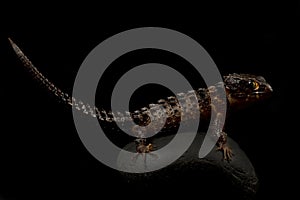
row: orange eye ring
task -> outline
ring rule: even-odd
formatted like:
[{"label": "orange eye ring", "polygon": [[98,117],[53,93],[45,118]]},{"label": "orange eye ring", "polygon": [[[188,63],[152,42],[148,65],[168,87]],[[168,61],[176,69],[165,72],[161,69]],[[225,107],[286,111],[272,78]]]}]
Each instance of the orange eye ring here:
[{"label": "orange eye ring", "polygon": [[252,84],[253,84],[253,88],[254,90],[258,90],[259,88],[259,84],[258,83],[254,81]]}]

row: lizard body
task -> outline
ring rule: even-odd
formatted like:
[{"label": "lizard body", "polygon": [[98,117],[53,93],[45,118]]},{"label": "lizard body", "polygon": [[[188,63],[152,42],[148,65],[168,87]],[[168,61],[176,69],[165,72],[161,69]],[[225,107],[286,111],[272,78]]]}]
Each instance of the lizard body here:
[{"label": "lizard body", "polygon": [[[137,137],[142,139],[137,144],[137,153],[149,153],[152,149],[152,144],[147,144],[144,139],[148,131],[157,132],[161,131],[157,127],[169,128],[176,127],[181,123],[187,123],[196,118],[199,113],[194,111],[199,110],[202,119],[208,119],[213,111],[217,116],[213,124],[215,127],[215,131],[219,139],[217,144],[219,150],[223,151],[225,160],[230,160],[232,156],[231,149],[227,146],[226,139],[227,134],[223,130],[223,125],[220,121],[223,116],[222,112],[214,108],[214,102],[225,105],[228,101],[229,107],[233,109],[247,105],[257,101],[262,100],[269,96],[272,91],[271,87],[263,77],[249,74],[230,74],[223,77],[224,81],[216,84],[207,88],[200,88],[194,91],[189,91],[186,93],[181,93],[177,94],[177,98],[173,96],[158,100],[156,104],[150,104],[146,107],[140,109],[133,112],[115,112],[107,111],[103,109],[91,106],[82,102],[62,91],[46,78],[32,63],[13,41],[9,39],[10,43],[18,57],[26,68],[31,74],[36,79],[61,101],[87,114],[97,118],[101,121],[107,123],[113,123],[118,122],[119,126],[130,127],[131,131],[135,132]],[[219,89],[225,89],[227,99],[221,99],[218,95],[213,99],[209,98],[213,92],[216,94]],[[167,117],[164,119],[165,113]],[[196,104],[190,102],[197,102]]]}]

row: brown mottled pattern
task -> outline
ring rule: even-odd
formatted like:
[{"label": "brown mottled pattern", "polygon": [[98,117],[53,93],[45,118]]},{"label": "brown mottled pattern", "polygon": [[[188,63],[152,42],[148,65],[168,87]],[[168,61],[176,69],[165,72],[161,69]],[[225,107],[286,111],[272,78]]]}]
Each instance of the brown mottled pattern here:
[{"label": "brown mottled pattern", "polygon": [[[100,108],[93,107],[63,92],[51,82],[38,70],[11,39],[9,40],[16,54],[30,74],[61,101],[66,103],[88,115],[98,118],[100,121],[109,123],[113,122],[117,122],[125,127],[131,127],[132,131],[139,127],[139,131],[144,133],[136,133],[138,137],[143,138],[149,129],[156,132],[160,131],[158,127],[170,128],[177,127],[180,123],[184,124],[196,118],[200,110],[202,119],[208,119],[211,113],[215,111],[216,118],[212,125],[215,126],[215,132],[220,135],[219,146],[224,152],[225,158],[230,159],[231,155],[230,149],[225,145],[226,141],[226,135],[223,131],[223,125],[221,122],[225,112],[214,106],[219,105],[226,107],[227,101],[231,109],[241,108],[270,96],[272,89],[263,77],[249,74],[231,74],[223,76],[224,82],[216,84],[207,88],[200,88],[195,91],[189,91],[185,93],[181,93],[177,94],[178,98],[172,96],[159,100],[154,104],[150,104],[146,107],[142,108],[131,113],[127,112],[122,113],[120,112],[113,113]],[[218,94],[218,89],[225,89],[227,99],[222,99]],[[150,151],[149,146],[144,144],[138,146],[145,148],[137,150],[143,152]],[[166,122],[162,116],[166,114],[167,117]],[[214,95],[213,99],[209,98]],[[131,119],[136,123],[134,124]]]}]

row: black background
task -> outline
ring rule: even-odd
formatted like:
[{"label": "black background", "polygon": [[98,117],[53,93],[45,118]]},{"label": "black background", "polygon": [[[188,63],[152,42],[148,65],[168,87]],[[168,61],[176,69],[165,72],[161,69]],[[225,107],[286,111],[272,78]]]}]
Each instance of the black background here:
[{"label": "black background", "polygon": [[[99,8],[99,12],[84,14],[80,10],[67,14],[62,11],[58,17],[53,9],[47,18],[39,19],[40,13],[29,19],[24,19],[24,14],[19,16],[0,32],[1,56],[1,104],[0,161],[0,197],[11,199],[59,197],[76,197],[80,196],[99,197],[104,193],[114,196],[118,192],[110,193],[108,189],[118,190],[124,183],[119,181],[118,173],[102,165],[89,154],[82,144],[76,132],[72,117],[71,109],[57,102],[28,75],[8,44],[7,37],[11,37],[22,49],[44,75],[66,92],[71,93],[76,74],[82,62],[89,52],[103,40],[122,31],[137,27],[154,26],[169,28],[182,32],[199,42],[211,56],[223,74],[232,73],[250,73],[263,75],[274,88],[274,96],[266,103],[239,113],[231,117],[228,123],[228,133],[244,150],[255,167],[260,183],[257,199],[281,195],[290,196],[294,188],[291,180],[296,177],[295,163],[297,159],[290,153],[296,151],[292,143],[297,133],[296,125],[289,114],[297,108],[294,98],[296,87],[294,74],[299,65],[297,58],[299,54],[298,38],[299,16],[299,3],[288,5],[269,3],[245,4],[240,5],[210,5],[174,10],[171,5],[164,9],[157,5],[152,9],[139,11],[126,9],[121,12]],[[141,198],[135,196],[135,188],[127,188],[122,194],[131,198]],[[151,196],[156,191],[150,191],[146,196]],[[166,187],[166,194],[172,190]],[[143,56],[137,59],[144,60]]]}]

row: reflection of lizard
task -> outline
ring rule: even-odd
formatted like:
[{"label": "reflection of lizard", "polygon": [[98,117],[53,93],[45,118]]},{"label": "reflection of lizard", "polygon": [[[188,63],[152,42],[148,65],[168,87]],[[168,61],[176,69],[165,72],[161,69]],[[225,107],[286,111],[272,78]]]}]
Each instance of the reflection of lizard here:
[{"label": "reflection of lizard", "polygon": [[[267,83],[263,77],[246,74],[231,74],[223,77],[225,83],[219,83],[213,86],[206,88],[201,88],[195,91],[190,91],[186,93],[177,94],[178,98],[172,96],[158,101],[157,104],[153,104],[131,113],[127,112],[123,113],[118,112],[114,113],[106,111],[103,109],[94,108],[74,98],[63,92],[40,73],[37,69],[13,41],[9,39],[12,46],[17,55],[23,64],[38,81],[62,101],[83,112],[99,119],[100,121],[109,123],[113,122],[117,122],[125,127],[130,127],[135,132],[142,142],[137,144],[137,151],[141,153],[146,153],[152,151],[152,144],[147,144],[144,139],[148,130],[159,132],[158,127],[162,127],[166,128],[173,127],[177,127],[181,121],[185,123],[195,118],[199,112],[195,112],[195,108],[199,110],[201,114],[201,118],[209,118],[211,112],[215,112],[216,118],[213,124],[216,136],[219,138],[217,144],[219,150],[223,151],[225,160],[230,160],[232,157],[232,151],[227,145],[227,137],[225,132],[223,132],[223,124],[221,123],[223,115],[219,110],[214,107],[214,102],[219,102],[217,103],[226,105],[227,101],[231,109],[239,108],[257,101],[262,100],[269,96],[272,91],[271,86]],[[213,93],[216,94],[219,89],[223,89],[225,85],[227,99],[220,99],[217,94],[214,99],[209,98]],[[166,121],[164,117],[161,117],[166,115]],[[136,123],[134,124],[131,119]]]}]

